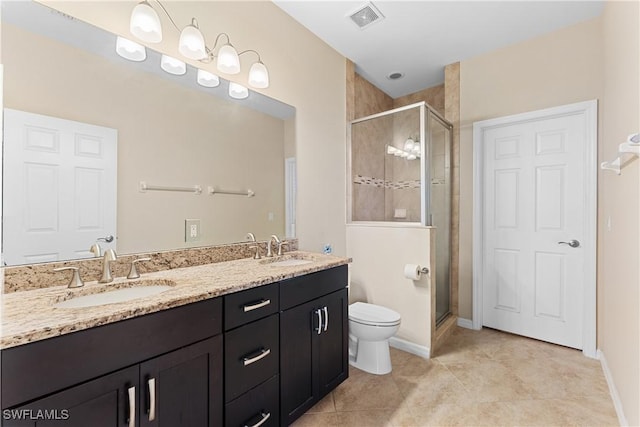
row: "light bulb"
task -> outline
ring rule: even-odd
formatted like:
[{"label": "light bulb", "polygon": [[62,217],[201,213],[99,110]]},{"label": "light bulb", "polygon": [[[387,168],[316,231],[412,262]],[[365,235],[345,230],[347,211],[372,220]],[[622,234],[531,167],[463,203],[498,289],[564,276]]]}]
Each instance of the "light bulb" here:
[{"label": "light bulb", "polygon": [[163,54],[161,58],[161,68],[168,73],[175,75],[182,75],[186,73],[186,65],[184,62],[172,57]]},{"label": "light bulb", "polygon": [[222,46],[218,52],[217,63],[217,69],[222,72],[228,74],[236,74],[240,72],[240,62],[238,54],[234,47],[229,44],[225,44],[227,45]]},{"label": "light bulb", "polygon": [[217,87],[220,82],[218,76],[204,70],[198,69],[197,74],[197,83],[205,87]]},{"label": "light bulb", "polygon": [[192,18],[192,24],[187,26],[181,31],[178,50],[181,54],[190,59],[197,60],[201,60],[206,58],[207,54],[203,35],[197,26],[196,20]]},{"label": "light bulb", "polygon": [[415,156],[417,155],[411,154],[407,156],[407,159],[410,160],[414,160],[418,157]]},{"label": "light bulb", "polygon": [[415,143],[414,143],[413,139],[409,138],[405,141],[404,145],[404,149],[407,151],[412,151],[414,147]]},{"label": "light bulb", "polygon": [[244,99],[248,97],[249,96],[248,89],[245,87],[239,84],[233,82],[229,82],[229,96],[235,99]]},{"label": "light bulb", "polygon": [[126,59],[133,61],[144,61],[146,58],[146,51],[145,47],[137,43],[122,37],[118,36],[116,42],[116,51],[118,55]]},{"label": "light bulb", "polygon": [[147,1],[143,1],[136,5],[133,9],[130,20],[130,32],[141,40],[151,43],[159,43],[162,39],[162,30],[159,17],[157,13]]},{"label": "light bulb", "polygon": [[258,61],[251,66],[249,73],[249,85],[256,88],[267,88],[269,85],[269,76],[268,71],[266,67],[262,62]]}]

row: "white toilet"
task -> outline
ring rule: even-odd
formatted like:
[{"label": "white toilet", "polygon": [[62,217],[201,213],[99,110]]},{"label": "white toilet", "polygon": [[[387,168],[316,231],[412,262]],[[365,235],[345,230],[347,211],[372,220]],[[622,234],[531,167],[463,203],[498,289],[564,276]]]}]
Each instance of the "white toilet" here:
[{"label": "white toilet", "polygon": [[398,331],[401,319],[400,314],[390,309],[377,305],[359,302],[349,305],[349,363],[353,366],[369,373],[381,375],[389,373],[392,369],[390,357],[388,340]]}]

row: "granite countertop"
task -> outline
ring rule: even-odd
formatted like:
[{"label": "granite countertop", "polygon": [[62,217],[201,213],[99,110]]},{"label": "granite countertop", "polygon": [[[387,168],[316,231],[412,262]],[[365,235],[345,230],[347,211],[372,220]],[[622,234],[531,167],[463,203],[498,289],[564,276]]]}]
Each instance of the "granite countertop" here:
[{"label": "granite countertop", "polygon": [[[0,311],[2,318],[0,337],[0,350],[70,333],[212,298],[349,263],[351,259],[309,252],[297,251],[285,254],[281,257],[267,258],[260,260],[244,259],[143,274],[139,279],[119,278],[108,284],[99,284],[95,282],[87,282],[84,287],[75,289],[59,286],[0,295]],[[56,308],[54,304],[75,297],[135,286],[146,286],[151,285],[169,285],[174,288],[153,296],[123,302],[84,308]],[[273,266],[272,262],[287,259],[302,259],[313,261],[309,264],[290,266]]]}]

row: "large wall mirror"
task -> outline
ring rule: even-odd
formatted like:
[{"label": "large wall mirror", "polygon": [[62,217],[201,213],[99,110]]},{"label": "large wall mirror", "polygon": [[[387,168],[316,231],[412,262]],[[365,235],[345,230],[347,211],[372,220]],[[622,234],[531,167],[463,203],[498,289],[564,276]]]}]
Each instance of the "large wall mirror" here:
[{"label": "large wall mirror", "polygon": [[[160,69],[160,54],[147,48],[147,58],[140,62],[127,61],[115,53],[117,36],[31,1],[25,2],[2,2],[2,61],[4,68],[3,260],[9,265],[82,258],[94,256],[90,249],[94,244],[114,248],[120,254],[160,251],[243,241],[248,232],[253,232],[260,241],[274,235],[293,237],[295,233],[295,108],[252,91],[247,99],[237,100],[228,97],[228,82],[221,78],[219,87],[207,88],[196,84],[196,69],[188,65],[186,75],[169,75]],[[200,223],[193,239],[184,220],[195,220]],[[254,196],[222,193],[251,191]],[[99,240],[113,234],[114,241]]]}]

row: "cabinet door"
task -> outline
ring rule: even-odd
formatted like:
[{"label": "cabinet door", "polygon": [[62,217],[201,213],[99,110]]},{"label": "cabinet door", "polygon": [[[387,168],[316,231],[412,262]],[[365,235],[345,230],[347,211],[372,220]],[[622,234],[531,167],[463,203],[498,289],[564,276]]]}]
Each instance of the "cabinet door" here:
[{"label": "cabinet door", "polygon": [[281,386],[281,421],[286,425],[290,424],[312,406],[317,400],[318,390],[317,377],[313,375],[313,364],[317,357],[314,353],[318,349],[313,344],[317,337],[318,319],[316,312],[320,308],[317,299],[308,303],[280,312],[280,332],[281,354],[280,370]]},{"label": "cabinet door", "polygon": [[140,365],[140,382],[142,391],[140,395],[140,426],[180,427],[205,426],[221,426],[223,421],[222,416],[223,395],[222,390],[222,336],[220,335],[150,360]]},{"label": "cabinet door", "polygon": [[138,412],[136,405],[136,399],[139,394],[138,379],[138,365],[99,378],[55,394],[22,407],[3,411],[3,426],[8,427],[26,426],[47,427],[57,426],[72,427],[133,427],[137,426]]},{"label": "cabinet door", "polygon": [[320,393],[318,397],[322,398],[348,377],[348,293],[347,288],[333,293],[321,299],[321,304],[323,312],[323,322],[321,334],[317,337],[318,357],[317,364]]}]

